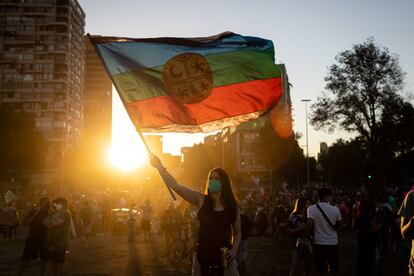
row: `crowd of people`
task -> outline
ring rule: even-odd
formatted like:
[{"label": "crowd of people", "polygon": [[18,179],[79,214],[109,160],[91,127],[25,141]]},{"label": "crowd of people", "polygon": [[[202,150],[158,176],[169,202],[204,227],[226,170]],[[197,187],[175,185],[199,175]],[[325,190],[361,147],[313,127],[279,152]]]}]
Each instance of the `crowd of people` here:
[{"label": "crowd of people", "polygon": [[[405,194],[402,189],[384,189],[380,191],[364,187],[345,190],[337,188],[329,189],[323,185],[313,184],[294,189],[284,183],[277,189],[239,190],[236,197],[227,174],[224,170],[217,169],[210,172],[205,193],[192,190],[178,183],[158,160],[154,158],[153,164],[165,181],[183,199],[173,203],[166,192],[164,196],[152,197],[135,192],[104,191],[85,193],[73,192],[52,201],[53,195],[43,191],[32,196],[41,199],[37,202],[15,194],[12,201],[8,193],[1,207],[0,225],[5,239],[11,239],[19,234],[18,225],[29,224],[29,233],[23,250],[20,274],[27,266],[29,261],[40,258],[42,274],[46,271],[47,264],[52,263],[55,275],[62,275],[68,240],[77,237],[86,242],[91,236],[123,233],[128,233],[128,242],[135,242],[138,235],[144,243],[151,239],[151,233],[163,234],[164,240],[164,251],[167,255],[170,244],[182,234],[183,228],[191,229],[192,237],[197,246],[192,275],[203,275],[216,272],[223,275],[242,275],[246,269],[245,262],[248,256],[248,241],[250,236],[270,236],[278,244],[288,244],[292,253],[292,258],[290,275],[310,275],[313,271],[321,275],[327,272],[337,276],[340,267],[338,246],[342,231],[356,231],[358,239],[357,260],[355,275],[383,275],[384,264],[393,262],[404,276],[405,267],[410,264],[410,271],[414,271],[414,262],[410,261],[410,241],[404,238],[400,230],[401,219],[408,230],[405,238],[410,237],[411,221],[414,211],[414,202],[403,203]],[[222,248],[226,248],[224,258],[221,252]],[[156,198],[163,200],[150,200]]]},{"label": "crowd of people", "polygon": [[47,268],[47,264],[51,262],[54,275],[63,275],[63,266],[70,237],[70,230],[74,228],[70,212],[67,210],[68,202],[65,198],[59,197],[51,201],[49,197],[41,197],[39,201],[26,210],[25,215],[20,218],[18,208],[15,207],[16,202],[9,193],[5,196],[6,206],[2,208],[0,215],[2,227],[5,239],[11,239],[17,236],[17,229],[20,224],[29,226],[28,235],[23,249],[22,258],[18,274],[21,275],[28,265],[30,260],[41,259],[41,275],[45,275]]},{"label": "crowd of people", "polygon": [[[256,227],[252,234],[261,234],[267,229],[271,229],[271,234],[277,241],[282,242],[288,241],[292,249],[292,263],[290,275],[310,275],[311,271],[315,271],[319,275],[329,271],[333,275],[337,275],[339,268],[338,245],[341,238],[341,234],[350,231],[356,232],[357,240],[357,261],[355,275],[384,275],[386,271],[392,271],[399,275],[406,275],[408,262],[414,268],[410,260],[410,240],[402,236],[400,226],[404,213],[400,210],[406,210],[406,223],[409,222],[414,212],[414,204],[410,203],[408,209],[403,209],[403,201],[408,192],[403,189],[363,187],[345,190],[337,188],[329,189],[323,185],[317,184],[311,184],[299,189],[287,189],[285,185],[275,193],[269,193],[268,199],[260,202],[269,202],[258,206],[253,216]],[[249,198],[253,196],[261,198],[256,192],[245,198],[243,206],[251,206],[252,215],[255,209],[253,203],[261,200]]]}]

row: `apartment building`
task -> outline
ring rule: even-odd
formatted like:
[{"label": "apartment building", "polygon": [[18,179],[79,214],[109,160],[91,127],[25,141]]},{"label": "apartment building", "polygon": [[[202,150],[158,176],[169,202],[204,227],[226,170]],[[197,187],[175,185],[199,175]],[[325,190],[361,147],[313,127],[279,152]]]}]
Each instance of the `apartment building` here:
[{"label": "apartment building", "polygon": [[83,92],[84,58],[83,42],[84,38],[85,14],[78,2],[74,0],[0,0],[0,104],[10,104],[18,108],[31,112],[35,117],[36,128],[41,132],[48,143],[47,167],[51,169],[59,169],[64,151],[76,143],[80,136],[83,118]]}]

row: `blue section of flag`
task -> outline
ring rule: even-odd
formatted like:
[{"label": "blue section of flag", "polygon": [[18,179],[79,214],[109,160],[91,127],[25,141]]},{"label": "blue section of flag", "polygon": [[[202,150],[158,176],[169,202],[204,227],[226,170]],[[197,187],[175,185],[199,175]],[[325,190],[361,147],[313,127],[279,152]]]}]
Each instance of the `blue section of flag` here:
[{"label": "blue section of flag", "polygon": [[95,44],[96,47],[104,61],[111,75],[115,75],[130,71],[135,71],[146,68],[151,68],[160,66],[164,64],[170,59],[175,56],[186,52],[197,53],[204,56],[221,53],[236,51],[250,50],[257,51],[263,51],[269,49],[273,49],[273,45],[272,41],[256,37],[243,36],[236,34],[229,35],[213,42],[201,43],[195,46],[187,46],[174,44],[155,42],[146,42],[145,39],[141,41],[121,41]]}]

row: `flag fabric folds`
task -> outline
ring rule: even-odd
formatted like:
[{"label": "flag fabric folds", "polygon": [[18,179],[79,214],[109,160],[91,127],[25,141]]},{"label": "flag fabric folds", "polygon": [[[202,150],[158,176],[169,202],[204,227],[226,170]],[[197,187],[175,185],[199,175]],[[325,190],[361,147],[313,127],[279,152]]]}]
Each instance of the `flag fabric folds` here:
[{"label": "flag fabric folds", "polygon": [[272,41],[256,37],[251,37],[227,32],[212,37],[192,38],[151,38],[141,39],[95,36],[89,37],[113,82],[135,127],[143,132],[208,132],[236,125],[242,122],[256,118],[273,108],[277,103],[282,93],[281,69],[274,62],[274,47]]}]

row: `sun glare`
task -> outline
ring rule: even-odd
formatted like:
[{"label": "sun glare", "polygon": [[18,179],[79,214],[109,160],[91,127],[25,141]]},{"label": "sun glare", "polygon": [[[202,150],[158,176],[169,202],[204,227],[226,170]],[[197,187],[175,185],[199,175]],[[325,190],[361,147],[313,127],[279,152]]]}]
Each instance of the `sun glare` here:
[{"label": "sun glare", "polygon": [[132,170],[137,168],[146,162],[148,155],[144,145],[130,120],[120,99],[115,89],[113,89],[112,106],[112,139],[111,146],[109,150],[109,159],[112,165],[123,170]]}]

